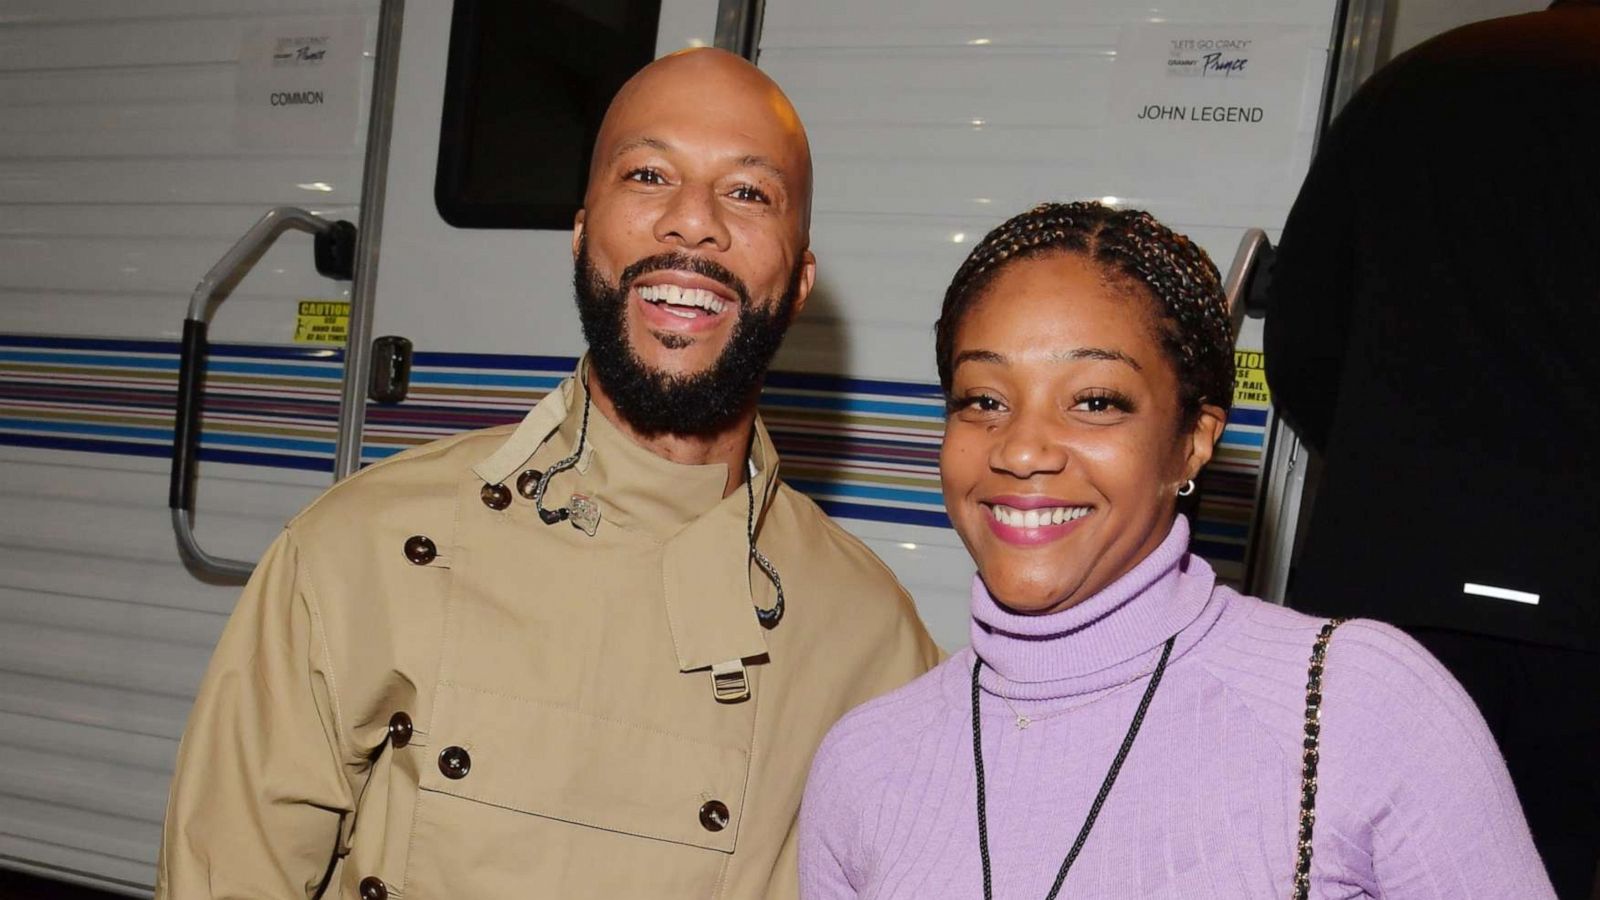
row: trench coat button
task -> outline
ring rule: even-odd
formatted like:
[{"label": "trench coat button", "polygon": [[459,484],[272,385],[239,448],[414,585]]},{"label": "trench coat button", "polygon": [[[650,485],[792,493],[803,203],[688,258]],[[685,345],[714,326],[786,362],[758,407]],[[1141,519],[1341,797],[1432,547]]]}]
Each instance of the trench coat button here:
[{"label": "trench coat button", "polygon": [[484,505],[493,510],[503,510],[509,507],[512,499],[510,489],[502,484],[485,484],[480,492],[480,498]]},{"label": "trench coat button", "polygon": [[464,778],[469,772],[471,765],[471,757],[464,748],[457,746],[448,746],[440,754],[438,764],[441,771],[444,776],[453,780]]},{"label": "trench coat button", "polygon": [[414,535],[405,542],[404,549],[405,555],[410,562],[416,565],[429,565],[437,556],[437,547],[431,539],[423,535]]},{"label": "trench coat button", "polygon": [[362,879],[359,883],[359,895],[362,900],[386,900],[388,893],[386,885],[379,877],[369,876]]},{"label": "trench coat button", "polygon": [[728,807],[721,800],[710,800],[703,804],[699,811],[699,821],[706,830],[712,832],[718,832],[724,829],[729,824],[730,816]]},{"label": "trench coat button", "polygon": [[532,500],[535,495],[538,483],[543,474],[537,470],[529,469],[521,473],[516,482],[516,488],[519,494],[526,499]]},{"label": "trench coat button", "polygon": [[391,746],[398,749],[406,746],[413,735],[413,722],[407,713],[401,711],[393,714],[388,725],[388,733]]}]

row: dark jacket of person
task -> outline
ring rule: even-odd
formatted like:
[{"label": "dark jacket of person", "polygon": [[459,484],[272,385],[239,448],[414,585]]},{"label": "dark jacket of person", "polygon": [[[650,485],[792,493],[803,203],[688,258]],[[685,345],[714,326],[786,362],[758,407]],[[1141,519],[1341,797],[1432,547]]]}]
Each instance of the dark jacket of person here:
[{"label": "dark jacket of person", "polygon": [[[1378,617],[1408,627],[1441,627],[1586,650],[1600,650],[1600,428],[1600,11],[1586,4],[1485,22],[1451,31],[1404,54],[1366,83],[1327,133],[1284,231],[1266,326],[1267,375],[1278,407],[1327,464],[1289,596],[1295,606],[1321,612]],[[1472,595],[1469,583],[1538,595],[1537,604]]]}]

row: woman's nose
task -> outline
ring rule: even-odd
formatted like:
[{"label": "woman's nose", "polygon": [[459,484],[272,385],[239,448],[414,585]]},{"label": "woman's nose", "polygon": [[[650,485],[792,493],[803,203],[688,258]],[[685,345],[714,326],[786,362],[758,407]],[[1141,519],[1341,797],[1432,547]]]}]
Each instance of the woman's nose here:
[{"label": "woman's nose", "polygon": [[1034,417],[1017,417],[1001,432],[991,454],[990,465],[992,469],[1023,479],[1038,475],[1059,472],[1067,466],[1068,456],[1065,444],[1056,429]]}]

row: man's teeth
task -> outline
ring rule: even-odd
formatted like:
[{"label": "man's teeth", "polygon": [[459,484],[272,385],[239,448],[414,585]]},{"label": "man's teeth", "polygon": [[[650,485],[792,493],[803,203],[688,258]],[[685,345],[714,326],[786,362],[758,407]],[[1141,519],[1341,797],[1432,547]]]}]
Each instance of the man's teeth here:
[{"label": "man's teeth", "polygon": [[1001,524],[1021,528],[1035,528],[1063,524],[1087,515],[1092,511],[1092,507],[1053,507],[1022,510],[1000,505],[993,505],[988,507],[992,516]]},{"label": "man's teeth", "polygon": [[702,309],[714,315],[722,313],[728,305],[709,290],[686,288],[671,284],[640,286],[638,291],[641,298],[649,302],[667,305],[667,311],[684,318],[694,318],[693,313],[670,307],[697,308]]}]

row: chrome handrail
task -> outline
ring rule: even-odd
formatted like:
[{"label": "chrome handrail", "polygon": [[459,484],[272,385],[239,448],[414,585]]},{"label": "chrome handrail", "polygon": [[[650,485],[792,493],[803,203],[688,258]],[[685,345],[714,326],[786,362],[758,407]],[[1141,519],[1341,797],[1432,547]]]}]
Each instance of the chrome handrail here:
[{"label": "chrome handrail", "polygon": [[1242,237],[1232,263],[1223,283],[1233,336],[1237,340],[1245,317],[1248,311],[1249,290],[1254,273],[1264,252],[1271,250],[1271,244],[1264,230],[1257,228],[1248,228]]},{"label": "chrome handrail", "polygon": [[169,506],[180,553],[185,562],[203,574],[229,580],[248,578],[254,569],[254,563],[211,555],[200,544],[193,528],[194,472],[198,456],[205,363],[208,352],[207,331],[223,288],[233,286],[281,233],[294,228],[317,235],[331,231],[336,224],[295,207],[276,207],[265,213],[200,280],[191,297],[183,329],[169,494]]}]

